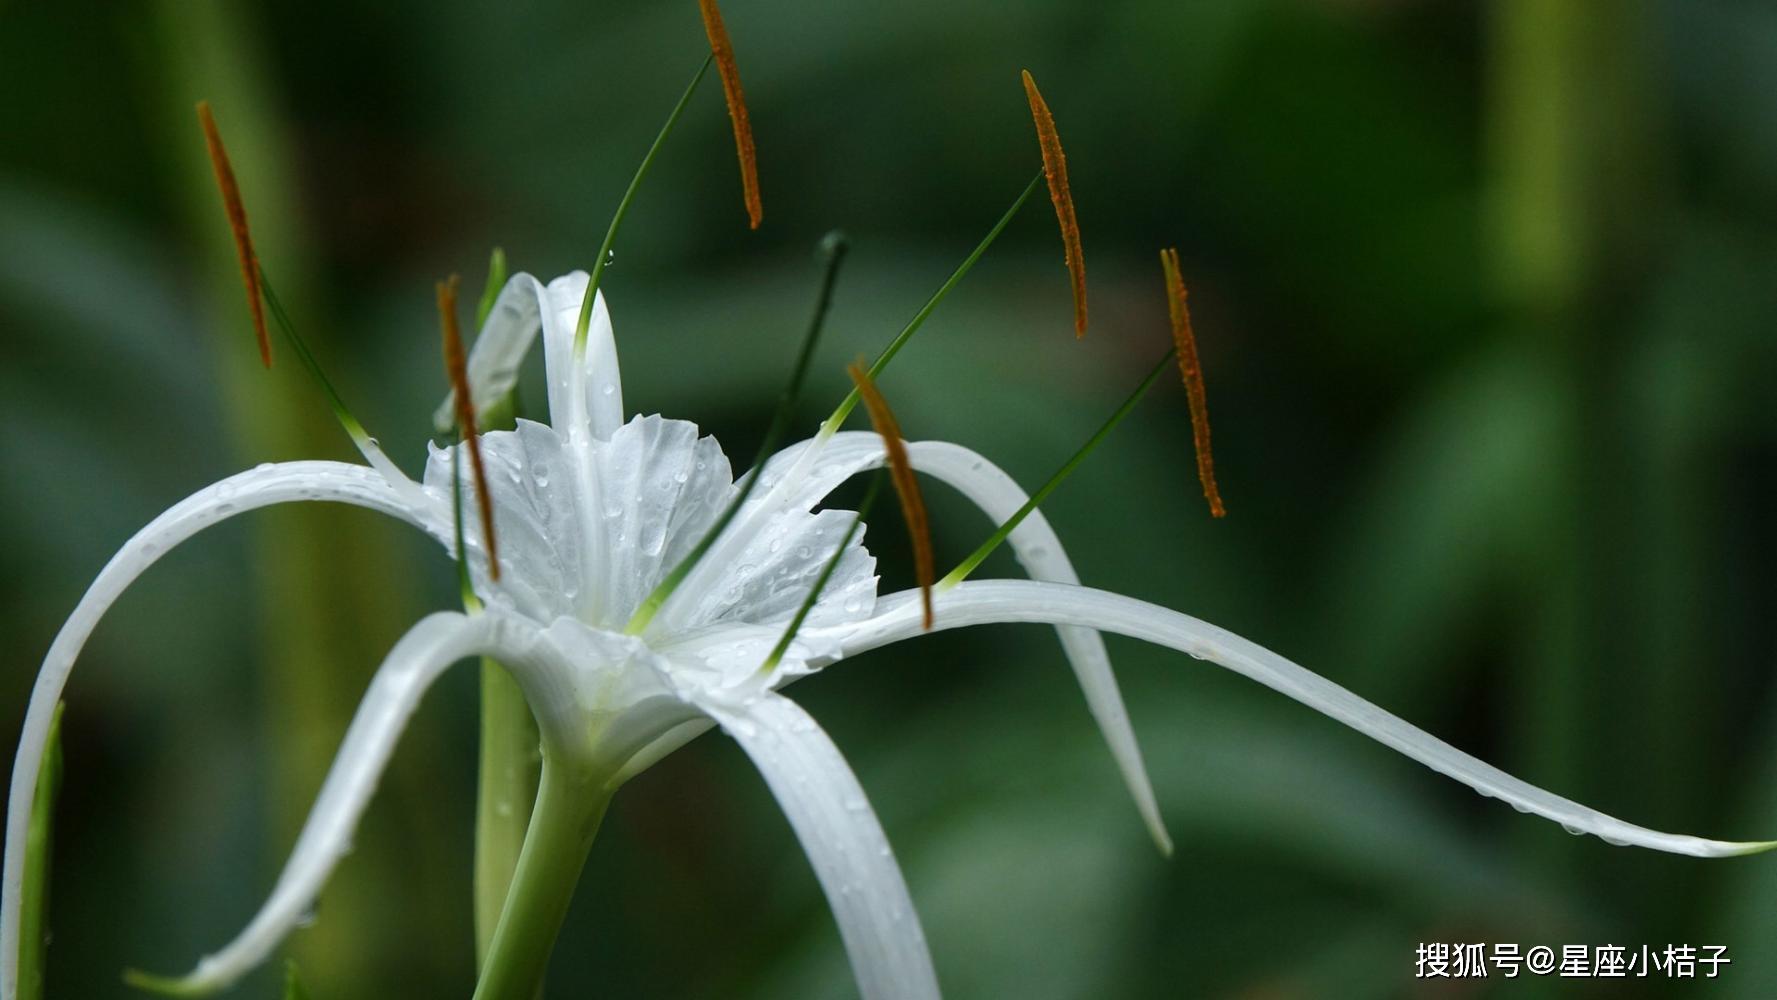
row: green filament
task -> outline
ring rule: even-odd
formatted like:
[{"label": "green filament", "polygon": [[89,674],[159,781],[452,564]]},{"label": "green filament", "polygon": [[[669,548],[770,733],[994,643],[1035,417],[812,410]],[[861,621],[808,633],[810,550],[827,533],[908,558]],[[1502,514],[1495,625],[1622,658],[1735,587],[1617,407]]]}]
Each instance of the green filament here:
[{"label": "green filament", "polygon": [[849,246],[843,232],[831,231],[819,243],[819,252],[826,262],[813,313],[790,378],[779,398],[775,414],[752,464],[753,471],[741,485],[741,489],[698,543],[667,575],[638,607],[625,629],[627,634],[636,635],[643,631],[666,601],[712,546],[745,503],[762,476],[764,465],[788,431],[798,397],[829,309],[839,267]]},{"label": "green filament", "polygon": [[767,673],[777,666],[793,641],[804,621],[817,603],[820,596],[847,550],[880,491],[885,474],[880,470],[872,479],[869,487],[846,533],[818,576],[809,593],[787,627],[785,632],[760,667],[760,673]]},{"label": "green filament", "polygon": [[507,263],[503,248],[495,247],[491,252],[486,283],[478,303],[475,322],[478,333],[485,324],[501,290],[506,282],[508,274]]},{"label": "green filament", "polygon": [[[872,379],[876,378],[951,291],[980,259],[1044,180],[1044,174],[1040,169],[1023,191],[975,248],[870,365],[868,372]],[[854,388],[822,425],[821,434],[828,437],[835,433],[859,402],[859,392]]]},{"label": "green filament", "polygon": [[262,294],[275,322],[302,363],[323,391],[337,420],[353,442],[361,448],[372,441],[362,425],[346,406],[336,389],[303,339],[297,331],[293,322],[275,292],[262,266],[259,271]]},{"label": "green filament", "polygon": [[594,261],[576,325],[574,345],[574,358],[584,357],[585,346],[596,294],[603,272],[611,257],[614,241],[641,182],[650,168],[658,152],[714,60],[713,52],[706,57],[670,114],[638,167],[616,209]]},{"label": "green filament", "polygon": [[1169,368],[1175,357],[1176,349],[1169,349],[1159,360],[1136,389],[1111,416],[1072,457],[977,549],[934,586],[936,591],[943,592],[959,584],[1007,538],[1029,514],[1039,506],[1108,436],[1119,423],[1129,415],[1158,378]]}]

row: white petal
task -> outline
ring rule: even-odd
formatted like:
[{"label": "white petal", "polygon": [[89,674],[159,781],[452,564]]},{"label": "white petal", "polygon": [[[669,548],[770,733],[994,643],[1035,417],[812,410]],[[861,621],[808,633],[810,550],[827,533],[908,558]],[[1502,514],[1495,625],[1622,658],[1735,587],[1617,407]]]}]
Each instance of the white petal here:
[{"label": "white petal", "polygon": [[[1023,622],[1086,626],[1160,644],[1216,663],[1287,695],[1484,794],[1562,824],[1570,832],[1595,834],[1609,842],[1703,857],[1748,854],[1777,847],[1777,842],[1726,842],[1660,832],[1630,824],[1530,785],[1459,750],[1293,662],[1225,630],[1186,615],[1136,599],[1088,588],[1021,581],[983,581],[963,584],[938,598],[937,628],[996,623]],[[842,641],[848,656],[920,633],[920,616],[916,593],[903,593],[882,599],[877,616]]]},{"label": "white petal", "polygon": [[603,499],[600,521],[606,556],[602,566],[603,622],[608,627],[622,630],[638,605],[703,536],[729,502],[733,492],[730,465],[715,438],[700,435],[695,424],[653,416],[634,418],[591,449],[595,473]]},{"label": "white petal", "polygon": [[[468,355],[467,375],[480,420],[517,384],[520,368],[539,330],[544,330],[551,420],[564,434],[571,412],[579,419],[590,419],[595,436],[606,437],[623,423],[620,374],[610,320],[602,292],[596,297],[584,362],[576,373],[572,360],[572,340],[588,278],[587,273],[577,271],[554,280],[546,287],[529,273],[514,274],[503,287]],[[434,424],[441,433],[455,426],[454,390],[435,412]],[[570,383],[582,389],[584,410],[574,410],[569,404]]]},{"label": "white petal", "polygon": [[[482,434],[481,445],[494,512],[496,538],[501,558],[502,580],[495,586],[487,577],[486,549],[475,486],[466,453],[460,456],[464,536],[478,592],[492,600],[503,594],[513,609],[542,622],[575,613],[582,586],[582,551],[579,516],[574,504],[574,477],[564,455],[560,436],[546,425],[520,419],[515,430]],[[457,449],[432,448],[425,475],[426,486],[448,498],[453,480],[452,457]]]},{"label": "white petal", "polygon": [[[478,422],[516,386],[520,368],[541,325],[540,301],[546,300],[546,294],[540,294],[541,285],[529,274],[521,272],[511,276],[499,293],[470,350],[466,365],[466,375],[477,410]],[[456,424],[454,387],[434,414],[434,426],[439,433],[449,432]]]},{"label": "white petal", "polygon": [[[1101,635],[1092,628],[1058,625],[1056,631],[1090,710],[1153,839],[1162,852],[1169,855],[1173,849]],[[943,442],[919,442],[908,446],[913,467],[958,489],[997,526],[1011,517],[1029,498],[1010,476],[978,454],[960,446]],[[1031,579],[1072,585],[1080,582],[1057,536],[1040,510],[1033,510],[1006,540]]]},{"label": "white petal", "polygon": [[224,948],[201,959],[192,973],[175,983],[175,988],[201,993],[224,989],[261,964],[312,908],[328,877],[349,850],[354,831],[400,737],[423,695],[442,671],[463,658],[479,654],[499,655],[503,663],[523,662],[523,640],[535,631],[519,619],[492,614],[435,613],[419,622],[395,645],[373,678],[284,869],[266,901],[244,930]]},{"label": "white petal", "polygon": [[278,503],[302,500],[326,500],[366,507],[410,521],[442,539],[448,538],[448,525],[437,521],[432,508],[415,512],[383,477],[364,467],[334,462],[307,461],[262,466],[216,483],[173,506],[132,537],[105,566],[62,627],[47,654],[33,689],[15,759],[8,811],[3,886],[0,890],[0,996],[11,997],[16,989],[21,882],[24,860],[25,832],[50,721],[77,656],[97,622],[129,584],[166,552],[202,529],[241,512]]},{"label": "white petal", "polygon": [[[695,424],[648,415],[634,418],[604,441],[591,441],[586,452],[602,500],[594,514],[604,552],[597,584],[602,601],[589,620],[620,630],[638,605],[701,539],[736,494],[728,460],[712,437],[699,437]],[[806,509],[785,508],[739,537],[732,526],[723,534],[724,554],[708,553],[648,629],[648,637],[666,643],[690,633],[732,623],[759,624],[789,620],[806,596],[807,589],[850,528],[853,513],[835,509],[811,515]],[[874,564],[859,536],[853,538],[808,621],[817,625],[862,620],[875,604]]]},{"label": "white petal", "polygon": [[739,704],[713,700],[699,705],[741,745],[764,777],[807,853],[832,909],[864,1000],[936,998],[940,995],[927,946],[903,878],[878,821],[856,779],[832,741],[806,713],[789,700],[774,694],[765,694]]},{"label": "white petal", "polygon": [[595,298],[584,356],[578,365],[573,362],[574,335],[589,276],[581,270],[553,279],[545,291],[539,288],[538,297],[548,301],[541,311],[552,425],[562,434],[584,425],[596,439],[609,438],[624,423],[620,373],[611,321],[602,290]]},{"label": "white petal", "polygon": [[[756,499],[729,530],[720,556],[712,549],[711,568],[696,585],[712,588],[719,567],[733,564],[744,543],[749,545],[776,512],[808,508],[850,477],[883,464],[884,453],[879,435],[868,432],[843,432],[824,442],[817,438],[785,448],[767,461]],[[1058,625],[1057,633],[1087,702],[1152,838],[1165,854],[1172,849],[1102,638],[1092,629]],[[948,442],[927,441],[908,444],[909,458],[915,469],[957,489],[995,524],[1004,523],[1029,497],[1008,474],[974,451]],[[1039,509],[1026,518],[1007,540],[1018,560],[1032,579],[1076,585],[1079,580],[1055,532]],[[829,623],[811,619],[810,629]]]}]

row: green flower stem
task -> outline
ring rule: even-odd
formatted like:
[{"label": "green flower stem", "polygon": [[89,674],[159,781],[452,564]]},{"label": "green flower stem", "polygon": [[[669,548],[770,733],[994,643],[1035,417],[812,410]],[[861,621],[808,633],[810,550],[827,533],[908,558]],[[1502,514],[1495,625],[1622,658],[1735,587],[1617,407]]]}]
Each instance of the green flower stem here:
[{"label": "green flower stem", "polygon": [[481,742],[475,840],[474,877],[474,905],[477,969],[483,968],[521,855],[538,792],[540,759],[538,730],[521,690],[502,665],[490,659],[481,660]]},{"label": "green flower stem", "polygon": [[553,948],[578,883],[585,862],[613,793],[607,776],[570,764],[571,757],[545,748],[540,785],[530,823],[505,904],[487,952],[473,1000],[533,1000],[538,996]]},{"label": "green flower stem", "polygon": [[17,1000],[40,1000],[44,995],[45,964],[47,940],[47,906],[54,810],[63,774],[61,739],[62,706],[58,704],[52,718],[47,746],[39,770],[27,834],[26,865],[23,878]]}]

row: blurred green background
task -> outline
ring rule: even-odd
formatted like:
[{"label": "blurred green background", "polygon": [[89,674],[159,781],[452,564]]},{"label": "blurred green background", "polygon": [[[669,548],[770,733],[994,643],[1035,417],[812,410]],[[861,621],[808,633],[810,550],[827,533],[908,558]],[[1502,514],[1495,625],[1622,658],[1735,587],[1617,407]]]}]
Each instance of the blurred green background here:
[{"label": "blurred green background", "polygon": [[[819,234],[840,225],[855,241],[803,420],[811,428],[844,386],[841,364],[884,343],[995,219],[1038,164],[1018,69],[1040,80],[1066,142],[1085,240],[1094,325],[1076,344],[1051,212],[1034,202],[884,379],[908,432],[973,445],[1033,487],[1111,410],[1166,337],[1158,247],[1181,247],[1204,358],[1227,520],[1209,521],[1195,480],[1183,392],[1163,390],[1046,507],[1087,582],[1187,610],[1257,639],[1520,776],[1640,824],[1729,838],[1777,837],[1777,694],[1773,687],[1777,339],[1777,11],[1753,0],[936,2],[803,4],[730,1],[726,8],[758,134],[767,223],[748,233],[718,89],[703,90],[642,192],[607,279],[632,409],[694,419],[740,457],[755,448],[809,306]],[[354,456],[295,363],[260,372],[191,104],[208,96],[231,143],[264,258],[350,403],[413,472],[442,386],[430,282],[455,270],[477,287],[491,245],[544,278],[587,263],[626,179],[705,46],[694,3],[224,4],[216,1],[11,3],[0,9],[1,617],[9,652],[0,703],[12,733],[43,650],[87,583],[129,532],[200,485],[262,460]],[[1007,627],[934,637],[842,665],[794,691],[849,755],[899,852],[950,998],[1510,996],[1607,992],[1572,979],[1432,985],[1412,978],[1419,941],[1726,945],[1733,963],[1715,983],[1616,982],[1613,996],[1777,995],[1777,857],[1705,862],[1610,847],[1512,813],[1217,667],[1113,638],[1111,646],[1179,853],[1155,856],[1046,629]],[[124,965],[176,972],[233,935],[269,888],[372,669],[419,613],[454,605],[449,562],[409,528],[332,506],[262,512],[213,529],[151,570],[92,639],[71,687],[51,915],[50,996],[117,996]],[[551,996],[826,997],[853,991],[836,932],[807,865],[763,784],[730,742],[712,735],[667,760],[618,796],[554,958]],[[472,979],[470,871],[475,749],[475,670],[458,668],[427,702],[316,917],[290,944],[317,998],[466,996]],[[990,525],[933,486],[940,563],[966,554]],[[911,579],[899,527],[883,518],[871,536],[890,590]],[[275,969],[233,995],[274,996]]]}]

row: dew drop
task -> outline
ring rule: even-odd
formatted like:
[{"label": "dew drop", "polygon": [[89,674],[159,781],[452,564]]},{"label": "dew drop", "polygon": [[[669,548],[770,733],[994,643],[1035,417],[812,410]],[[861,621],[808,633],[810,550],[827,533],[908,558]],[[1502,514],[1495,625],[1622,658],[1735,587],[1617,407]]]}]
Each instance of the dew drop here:
[{"label": "dew drop", "polygon": [[812,549],[806,545],[797,547],[796,554],[799,558],[806,559],[812,557]]},{"label": "dew drop", "polygon": [[615,386],[611,383],[606,383],[601,387],[601,392],[603,395],[608,397],[613,395],[615,391]]}]

